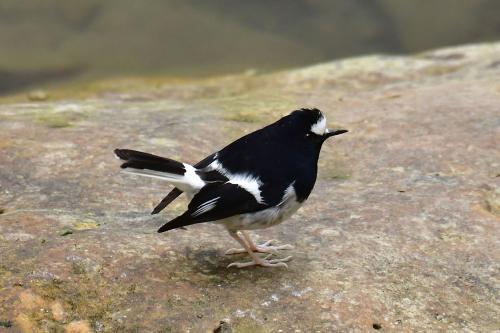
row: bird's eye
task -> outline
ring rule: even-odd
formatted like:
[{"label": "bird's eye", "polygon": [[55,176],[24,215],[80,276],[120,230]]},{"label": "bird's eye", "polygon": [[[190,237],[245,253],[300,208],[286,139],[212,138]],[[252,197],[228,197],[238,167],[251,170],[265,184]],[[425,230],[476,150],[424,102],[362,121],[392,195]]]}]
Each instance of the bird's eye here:
[{"label": "bird's eye", "polygon": [[311,137],[312,133],[310,133],[310,132],[306,134],[305,137],[307,138]]}]

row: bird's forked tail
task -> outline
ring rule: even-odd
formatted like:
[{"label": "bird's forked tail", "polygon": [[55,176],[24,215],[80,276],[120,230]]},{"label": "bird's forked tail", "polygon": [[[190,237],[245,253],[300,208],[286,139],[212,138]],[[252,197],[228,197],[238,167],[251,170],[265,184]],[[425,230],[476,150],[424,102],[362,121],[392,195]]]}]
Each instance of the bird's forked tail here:
[{"label": "bird's forked tail", "polygon": [[197,173],[195,168],[191,165],[151,154],[133,150],[125,149],[115,149],[114,152],[116,157],[121,160],[126,161],[120,166],[125,172],[165,180],[173,184],[181,190],[189,193],[196,192],[206,184]]}]

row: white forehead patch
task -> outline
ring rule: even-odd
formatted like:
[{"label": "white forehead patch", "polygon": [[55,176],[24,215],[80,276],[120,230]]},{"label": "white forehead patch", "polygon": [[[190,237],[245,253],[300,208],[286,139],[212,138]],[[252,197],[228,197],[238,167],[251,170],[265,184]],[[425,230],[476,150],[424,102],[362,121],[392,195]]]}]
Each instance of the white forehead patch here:
[{"label": "white forehead patch", "polygon": [[322,115],[315,124],[312,125],[310,131],[318,135],[322,135],[325,134],[326,130],[326,118]]}]

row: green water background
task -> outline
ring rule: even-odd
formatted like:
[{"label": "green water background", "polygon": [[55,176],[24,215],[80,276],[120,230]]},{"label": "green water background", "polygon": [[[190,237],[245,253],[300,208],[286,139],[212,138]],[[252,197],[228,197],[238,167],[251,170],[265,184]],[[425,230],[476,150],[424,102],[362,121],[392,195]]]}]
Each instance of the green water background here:
[{"label": "green water background", "polygon": [[259,73],[331,60],[336,58],[373,53],[404,54],[442,46],[493,40],[500,37],[500,0],[244,0],[85,0],[81,1],[53,0],[0,0],[0,95],[53,84],[125,76],[145,76],[198,77],[248,71]]}]

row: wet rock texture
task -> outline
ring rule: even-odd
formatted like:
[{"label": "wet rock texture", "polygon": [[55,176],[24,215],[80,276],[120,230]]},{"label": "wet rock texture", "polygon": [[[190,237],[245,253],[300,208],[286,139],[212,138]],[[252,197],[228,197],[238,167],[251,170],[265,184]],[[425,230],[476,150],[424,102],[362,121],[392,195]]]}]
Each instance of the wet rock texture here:
[{"label": "wet rock texture", "polygon": [[[491,332],[499,329],[500,223],[499,218],[500,144],[500,44],[486,44],[434,51],[411,57],[375,56],[351,59],[265,76],[247,75],[195,82],[119,81],[104,83],[84,92],[67,91],[43,101],[13,100],[0,104],[0,332],[362,332],[366,331],[429,332]],[[159,216],[149,216],[150,210],[170,188],[161,181],[120,174],[111,149],[128,146],[193,163],[236,138],[275,119],[293,109],[306,106],[322,108],[332,124],[348,128],[350,133],[327,143],[322,152],[318,182],[307,204],[290,220],[277,227],[255,233],[260,241],[275,238],[296,246],[288,269],[225,269],[230,262],[247,258],[222,255],[226,249],[236,245],[220,227],[208,223],[157,235],[156,228],[182,211],[186,200],[178,201]]]}]

